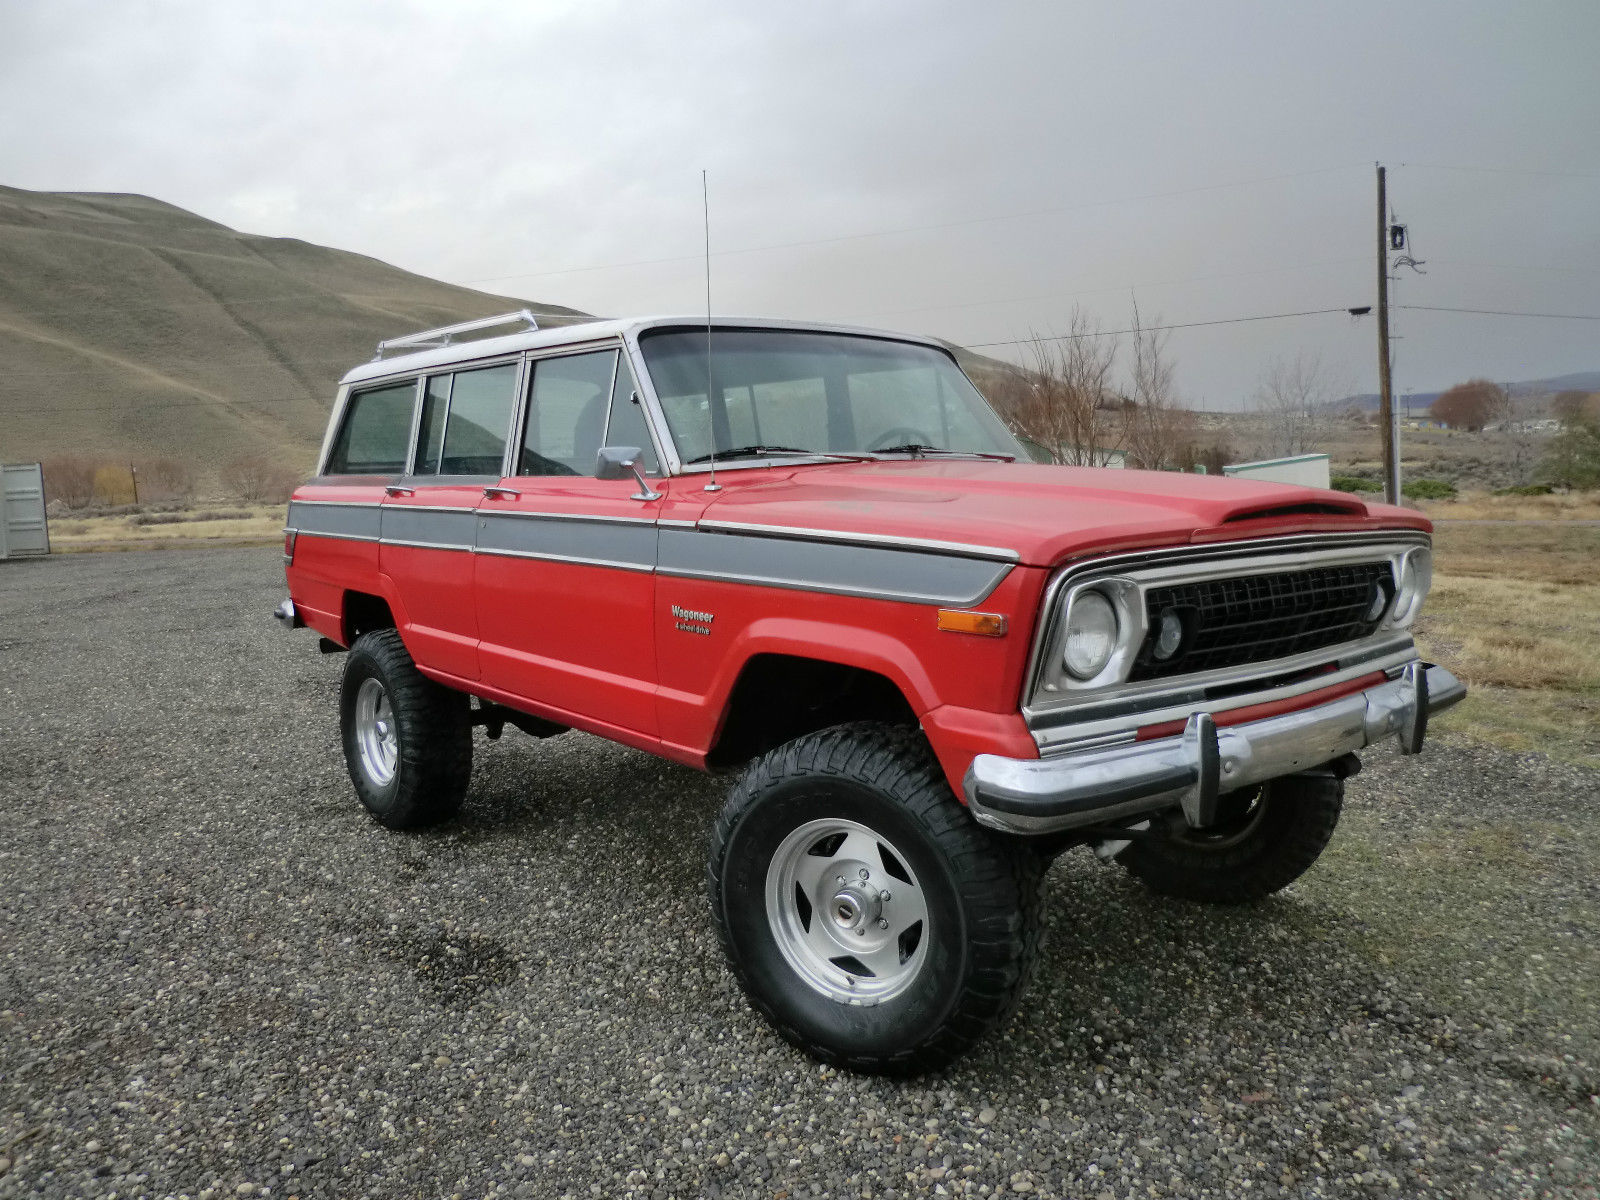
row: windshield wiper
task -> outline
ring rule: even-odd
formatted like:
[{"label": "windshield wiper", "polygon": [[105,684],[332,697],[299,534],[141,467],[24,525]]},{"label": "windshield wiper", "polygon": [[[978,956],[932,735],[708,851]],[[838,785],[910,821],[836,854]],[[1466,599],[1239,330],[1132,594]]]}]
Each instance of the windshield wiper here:
[{"label": "windshield wiper", "polygon": [[690,459],[685,465],[743,457],[781,456],[798,455],[812,457],[823,457],[850,460],[865,460],[871,456],[860,454],[851,454],[763,444],[754,444],[745,446],[719,450]]},{"label": "windshield wiper", "polygon": [[970,457],[1008,462],[1015,462],[1015,456],[999,453],[944,448],[920,443],[905,443],[900,445],[878,448],[871,452],[875,454],[890,454],[907,453],[913,456],[938,455]]}]

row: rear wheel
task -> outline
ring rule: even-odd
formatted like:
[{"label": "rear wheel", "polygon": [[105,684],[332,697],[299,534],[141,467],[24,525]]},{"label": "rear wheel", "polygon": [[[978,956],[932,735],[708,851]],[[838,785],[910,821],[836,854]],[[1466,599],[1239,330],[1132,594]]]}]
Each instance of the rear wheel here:
[{"label": "rear wheel", "polygon": [[1330,841],[1342,808],[1343,782],[1331,776],[1303,774],[1279,778],[1256,788],[1221,796],[1218,821],[1203,829],[1189,828],[1177,810],[1154,820],[1168,822],[1165,837],[1134,840],[1117,856],[1120,863],[1154,891],[1174,897],[1207,903],[1238,904],[1259,900],[1287,886],[1310,868]]},{"label": "rear wheel", "polygon": [[861,1070],[906,1073],[939,1068],[1005,1019],[1015,1008],[1038,944],[1040,862],[1027,848],[984,830],[956,800],[920,732],[864,722],[806,735],[759,758],[744,774],[713,829],[707,880],[716,926],[734,972],[753,1004],[786,1039],[818,1058]]},{"label": "rear wheel", "polygon": [[378,821],[391,829],[422,826],[450,818],[458,809],[470,779],[472,748],[469,697],[432,682],[418,671],[396,630],[391,628],[365,633],[354,642],[347,657],[341,691],[341,732],[348,770],[359,799]]}]

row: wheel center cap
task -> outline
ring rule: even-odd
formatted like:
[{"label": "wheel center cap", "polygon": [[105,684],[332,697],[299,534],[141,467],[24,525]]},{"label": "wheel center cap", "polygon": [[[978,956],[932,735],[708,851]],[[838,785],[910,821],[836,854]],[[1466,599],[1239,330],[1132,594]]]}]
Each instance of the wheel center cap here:
[{"label": "wheel center cap", "polygon": [[848,884],[835,890],[828,904],[829,912],[836,926],[844,930],[861,930],[878,918],[881,905],[877,892],[864,886]]}]

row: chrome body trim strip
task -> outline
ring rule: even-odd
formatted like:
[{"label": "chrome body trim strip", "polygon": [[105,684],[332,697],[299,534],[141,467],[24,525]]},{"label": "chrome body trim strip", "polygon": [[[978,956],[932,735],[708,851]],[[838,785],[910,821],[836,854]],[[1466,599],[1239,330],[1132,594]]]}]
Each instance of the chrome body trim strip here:
[{"label": "chrome body trim strip", "polygon": [[[898,549],[921,550],[947,555],[1014,563],[1020,560],[1018,552],[1004,548],[905,536],[850,532],[815,528],[748,523],[703,518],[698,524],[699,530],[851,545],[880,546]],[[727,464],[719,464],[718,471],[724,470]]]},{"label": "chrome body trim strip", "polygon": [[652,565],[614,560],[527,550],[497,549],[478,547],[473,549],[476,554],[488,557],[503,557],[556,562],[646,573],[652,573],[655,569]]},{"label": "chrome body trim strip", "polygon": [[1398,677],[1360,692],[1295,712],[1220,729],[1203,712],[1192,717],[1182,735],[1039,760],[977,754],[964,778],[964,789],[975,819],[984,826],[1014,834],[1046,834],[1101,825],[1183,805],[1191,824],[1206,820],[1204,799],[1283,776],[1320,767],[1345,754],[1396,736],[1407,754],[1420,750],[1427,717],[1453,705],[1465,695],[1465,686],[1443,667],[1414,663]]}]

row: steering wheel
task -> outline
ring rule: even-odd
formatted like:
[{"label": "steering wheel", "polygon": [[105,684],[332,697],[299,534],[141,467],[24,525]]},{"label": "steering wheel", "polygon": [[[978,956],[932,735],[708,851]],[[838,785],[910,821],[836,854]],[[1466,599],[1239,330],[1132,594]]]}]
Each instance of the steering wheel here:
[{"label": "steering wheel", "polygon": [[885,449],[894,446],[909,444],[927,445],[932,443],[931,437],[922,431],[908,426],[898,426],[885,431],[866,449],[870,451]]}]

